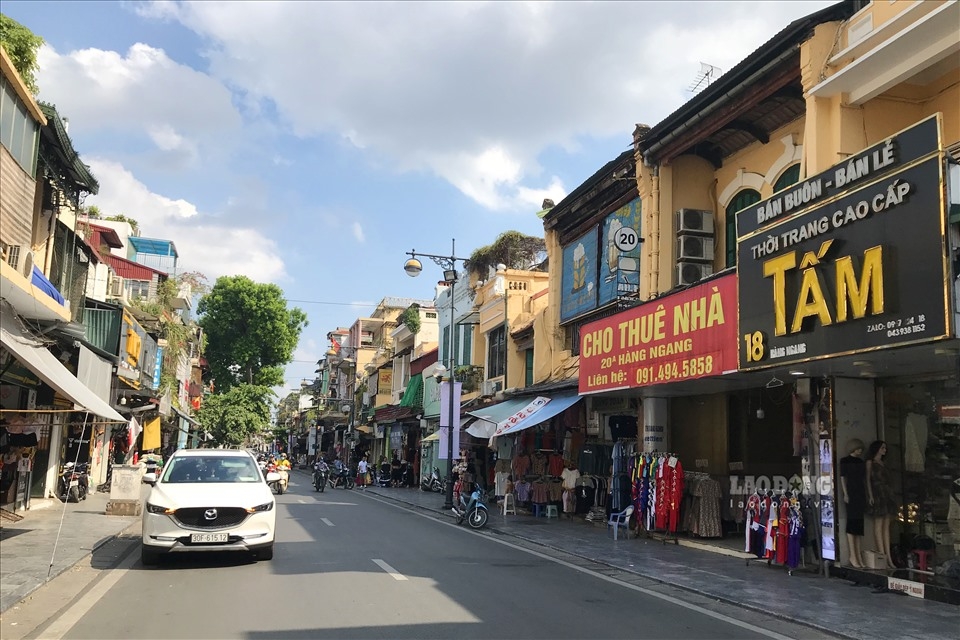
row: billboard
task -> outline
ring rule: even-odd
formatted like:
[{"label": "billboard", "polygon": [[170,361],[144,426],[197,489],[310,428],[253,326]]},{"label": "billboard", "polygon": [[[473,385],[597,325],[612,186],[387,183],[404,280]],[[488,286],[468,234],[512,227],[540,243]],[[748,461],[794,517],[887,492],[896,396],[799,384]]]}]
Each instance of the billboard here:
[{"label": "billboard", "polygon": [[585,394],[620,389],[634,388],[719,375],[737,370],[736,274],[730,273],[587,324],[581,330],[579,394]]},{"label": "billboard", "polygon": [[563,248],[560,318],[561,322],[567,321],[592,310],[597,307],[597,281],[598,271],[597,266],[598,250],[597,229],[593,228],[587,233]]}]

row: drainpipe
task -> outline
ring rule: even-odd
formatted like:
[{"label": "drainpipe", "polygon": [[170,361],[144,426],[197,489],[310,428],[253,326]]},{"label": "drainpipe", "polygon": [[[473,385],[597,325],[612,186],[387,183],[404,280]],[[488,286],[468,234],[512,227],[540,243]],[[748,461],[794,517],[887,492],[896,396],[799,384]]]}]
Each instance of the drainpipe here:
[{"label": "drainpipe", "polygon": [[653,164],[651,172],[651,198],[652,202],[649,227],[651,249],[649,255],[650,264],[648,270],[648,294],[651,298],[659,295],[659,286],[660,234],[660,187],[659,164]]}]

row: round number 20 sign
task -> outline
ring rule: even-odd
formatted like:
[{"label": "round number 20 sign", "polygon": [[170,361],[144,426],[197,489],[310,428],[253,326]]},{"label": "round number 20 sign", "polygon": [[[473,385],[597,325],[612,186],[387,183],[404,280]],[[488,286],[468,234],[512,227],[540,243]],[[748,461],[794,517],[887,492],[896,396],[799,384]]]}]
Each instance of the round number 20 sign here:
[{"label": "round number 20 sign", "polygon": [[629,252],[633,250],[639,245],[640,239],[637,231],[629,227],[624,227],[616,231],[614,241],[616,247],[623,252]]}]

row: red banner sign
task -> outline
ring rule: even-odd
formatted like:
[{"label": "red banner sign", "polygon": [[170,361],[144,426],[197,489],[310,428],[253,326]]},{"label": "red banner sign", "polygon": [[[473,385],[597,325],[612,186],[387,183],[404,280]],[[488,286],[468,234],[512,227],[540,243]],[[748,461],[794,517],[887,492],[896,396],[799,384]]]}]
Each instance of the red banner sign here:
[{"label": "red banner sign", "polygon": [[737,287],[736,274],[731,274],[643,304],[618,314],[589,323],[581,329],[579,393],[583,394],[609,390],[633,388],[719,375],[737,369],[738,346],[737,339]]}]

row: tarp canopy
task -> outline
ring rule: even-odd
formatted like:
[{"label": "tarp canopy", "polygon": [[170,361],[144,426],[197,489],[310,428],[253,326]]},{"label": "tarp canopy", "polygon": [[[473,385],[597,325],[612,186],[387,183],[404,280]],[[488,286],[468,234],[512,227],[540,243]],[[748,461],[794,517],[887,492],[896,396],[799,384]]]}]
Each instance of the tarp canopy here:
[{"label": "tarp canopy", "polygon": [[74,403],[81,410],[86,410],[110,421],[126,423],[127,419],[121,415],[104,400],[83,384],[46,348],[37,339],[21,326],[16,314],[10,307],[5,307],[0,315],[0,343],[26,367],[46,383]]},{"label": "tarp canopy", "polygon": [[562,412],[580,400],[582,398],[575,392],[569,392],[560,394],[546,395],[549,401],[531,413],[526,417],[500,431],[499,435],[506,435],[518,432],[537,425],[548,420]]}]

